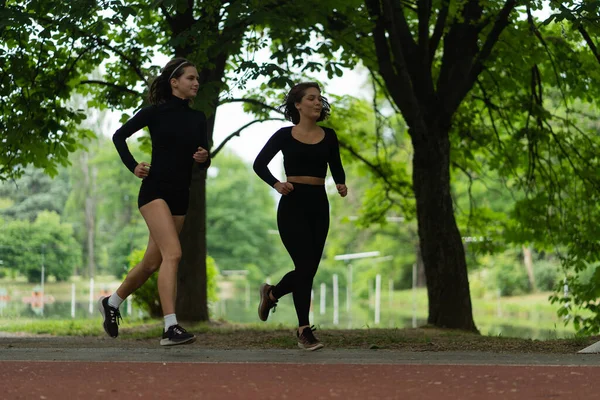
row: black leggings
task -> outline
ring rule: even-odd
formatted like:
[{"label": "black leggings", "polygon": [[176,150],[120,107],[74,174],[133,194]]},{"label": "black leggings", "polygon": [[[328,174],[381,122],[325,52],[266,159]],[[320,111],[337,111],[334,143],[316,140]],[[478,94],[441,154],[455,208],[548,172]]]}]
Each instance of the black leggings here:
[{"label": "black leggings", "polygon": [[281,196],[278,208],[277,220],[280,236],[294,263],[295,269],[287,273],[271,291],[276,299],[293,292],[293,299],[300,326],[309,325],[309,313],[313,280],[317,270],[323,251],[329,227],[329,205],[324,185],[312,185],[293,183],[294,189],[290,194]]}]

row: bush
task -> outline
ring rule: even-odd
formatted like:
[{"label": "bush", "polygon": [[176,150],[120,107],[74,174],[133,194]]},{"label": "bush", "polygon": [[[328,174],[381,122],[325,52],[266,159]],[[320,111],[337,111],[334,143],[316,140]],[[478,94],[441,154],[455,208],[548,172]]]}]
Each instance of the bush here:
[{"label": "bush", "polygon": [[554,262],[544,260],[535,262],[533,266],[536,285],[538,290],[543,291],[552,291],[556,289],[558,284],[562,284],[564,277],[559,264]]},{"label": "bush", "polygon": [[489,275],[485,275],[484,281],[488,289],[494,293],[499,289],[502,296],[513,296],[527,293],[531,291],[527,274],[525,267],[517,252],[508,251],[504,253],[494,256],[488,256],[483,258],[484,264],[489,271]]},{"label": "bush", "polygon": [[[158,273],[154,273],[142,286],[135,291],[133,298],[133,302],[138,306],[145,310],[151,317],[158,318],[162,316],[162,312],[160,300],[158,293],[157,284]],[[134,251],[128,256],[130,270],[134,268],[143,258],[146,249],[139,249]]]},{"label": "bush", "polygon": [[217,279],[219,272],[215,261],[212,257],[208,256],[206,260],[206,264],[207,272],[206,270],[207,280],[207,294],[208,302],[215,302],[218,300],[217,283]]},{"label": "bush", "polygon": [[594,281],[597,276],[596,270],[600,267],[600,263],[590,263],[584,262],[585,268],[578,273],[577,278],[577,282],[582,285],[594,285],[595,283]]},{"label": "bush", "polygon": [[473,273],[469,274],[469,285],[470,293],[472,298],[484,298],[487,290],[485,285],[486,275],[487,270],[481,269]]},{"label": "bush", "polygon": [[[158,273],[154,273],[140,288],[136,290],[133,300],[135,304],[145,310],[151,317],[156,318],[162,317],[162,310],[157,285]],[[216,279],[218,272],[214,259],[208,255],[206,262],[207,268],[207,291],[208,301],[217,301],[217,286]],[[142,260],[145,250],[135,250],[130,254],[129,259],[130,270]]]},{"label": "bush", "polygon": [[524,294],[531,291],[527,274],[524,266],[517,261],[512,261],[514,262],[500,263],[494,267],[495,282],[502,296],[512,296]]}]

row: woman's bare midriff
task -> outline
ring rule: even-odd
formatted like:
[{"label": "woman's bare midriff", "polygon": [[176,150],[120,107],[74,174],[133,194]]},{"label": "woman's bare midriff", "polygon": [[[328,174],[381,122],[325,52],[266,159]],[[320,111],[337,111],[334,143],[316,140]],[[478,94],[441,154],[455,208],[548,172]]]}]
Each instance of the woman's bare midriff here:
[{"label": "woman's bare midriff", "polygon": [[292,183],[296,183],[314,185],[324,185],[325,183],[325,179],[323,178],[308,176],[287,176],[287,181]]}]

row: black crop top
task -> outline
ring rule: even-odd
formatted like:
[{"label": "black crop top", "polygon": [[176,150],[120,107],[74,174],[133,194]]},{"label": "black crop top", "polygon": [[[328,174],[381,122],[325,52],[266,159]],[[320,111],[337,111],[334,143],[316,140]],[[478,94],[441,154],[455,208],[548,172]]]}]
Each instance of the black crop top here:
[{"label": "black crop top", "polygon": [[325,136],[320,142],[313,144],[302,143],[292,136],[292,127],[286,127],[277,131],[267,142],[256,158],[253,167],[258,176],[271,186],[278,182],[268,168],[268,164],[279,151],[283,152],[285,175],[290,176],[308,176],[325,178],[328,164],[333,178],[336,184],[345,184],[345,176],[340,157],[338,140],[335,131],[329,128],[323,128]]},{"label": "black crop top", "polygon": [[[123,162],[129,170],[133,173],[138,163],[131,153],[125,140],[144,127],[148,127],[152,143],[151,165],[148,176],[144,180],[156,182],[169,187],[180,188],[188,188],[190,183],[192,168],[194,162],[193,155],[199,146],[208,150],[206,118],[202,112],[189,108],[189,101],[173,96],[164,103],[143,108],[138,112],[120,128],[116,132],[113,136],[113,142]],[[206,162],[198,165],[202,168],[207,168],[210,164],[210,157]]]}]

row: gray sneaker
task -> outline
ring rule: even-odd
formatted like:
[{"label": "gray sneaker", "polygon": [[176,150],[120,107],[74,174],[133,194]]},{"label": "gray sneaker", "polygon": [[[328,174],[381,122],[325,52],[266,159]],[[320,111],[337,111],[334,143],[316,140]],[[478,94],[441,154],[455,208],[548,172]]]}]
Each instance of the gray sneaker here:
[{"label": "gray sneaker", "polygon": [[298,342],[298,347],[305,350],[310,351],[317,350],[325,346],[315,337],[313,333],[317,329],[312,326],[304,329],[300,335],[299,330],[296,331]]},{"label": "gray sneaker", "polygon": [[277,304],[277,300],[273,301],[270,297],[270,293],[273,287],[273,286],[265,283],[261,285],[259,290],[260,294],[260,300],[258,308],[258,315],[261,321],[266,321],[268,318],[270,309],[273,308],[273,312],[275,312]]}]

